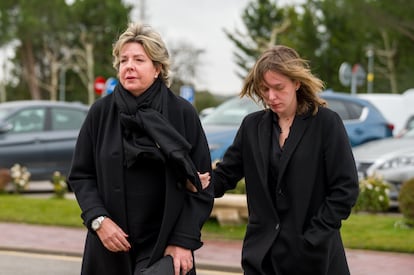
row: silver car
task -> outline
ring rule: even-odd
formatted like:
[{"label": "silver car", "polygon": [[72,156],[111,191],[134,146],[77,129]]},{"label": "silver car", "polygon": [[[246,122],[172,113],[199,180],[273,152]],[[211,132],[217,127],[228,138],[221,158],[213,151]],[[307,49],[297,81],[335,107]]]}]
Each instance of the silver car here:
[{"label": "silver car", "polygon": [[375,175],[381,177],[390,184],[390,200],[393,207],[398,205],[398,194],[402,183],[409,179],[414,178],[414,129],[411,129],[402,136],[398,138],[390,138],[369,142],[353,148],[353,152],[355,158],[360,179]]}]

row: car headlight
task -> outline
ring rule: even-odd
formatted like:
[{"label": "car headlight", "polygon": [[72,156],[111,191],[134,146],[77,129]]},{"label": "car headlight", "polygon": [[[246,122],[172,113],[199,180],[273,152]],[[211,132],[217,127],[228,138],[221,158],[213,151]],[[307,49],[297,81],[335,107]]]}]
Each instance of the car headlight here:
[{"label": "car headlight", "polygon": [[385,161],[381,164],[379,165],[377,169],[380,170],[384,170],[396,168],[399,168],[407,166],[414,166],[414,156],[398,156]]}]

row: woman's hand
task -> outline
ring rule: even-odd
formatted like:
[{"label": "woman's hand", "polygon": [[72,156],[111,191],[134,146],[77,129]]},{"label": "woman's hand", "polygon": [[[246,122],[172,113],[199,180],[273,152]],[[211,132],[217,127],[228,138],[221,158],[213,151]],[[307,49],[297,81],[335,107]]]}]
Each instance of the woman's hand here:
[{"label": "woman's hand", "polygon": [[178,246],[170,245],[165,249],[164,256],[168,255],[172,256],[174,265],[175,275],[184,275],[188,273],[193,267],[193,258],[191,250],[180,247]]},{"label": "woman's hand", "polygon": [[102,222],[101,226],[96,232],[103,244],[107,249],[113,252],[126,252],[130,250],[131,246],[127,239],[128,235],[116,224],[109,218],[107,216]]},{"label": "woman's hand", "polygon": [[203,189],[205,189],[209,186],[210,182],[210,174],[207,172],[202,174],[200,173],[198,173],[202,186]]},{"label": "woman's hand", "polygon": [[[206,189],[209,186],[210,182],[210,174],[207,172],[202,174],[198,172],[198,175],[202,185],[202,189]],[[192,184],[190,180],[187,179],[186,183],[186,187],[189,191],[193,192],[197,192],[197,190],[193,184]]]}]

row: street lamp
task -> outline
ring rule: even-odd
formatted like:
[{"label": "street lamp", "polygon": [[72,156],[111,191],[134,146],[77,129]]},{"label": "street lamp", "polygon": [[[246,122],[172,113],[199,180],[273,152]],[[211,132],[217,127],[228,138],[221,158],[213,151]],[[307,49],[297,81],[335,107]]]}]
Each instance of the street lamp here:
[{"label": "street lamp", "polygon": [[373,89],[374,73],[373,69],[374,61],[374,51],[372,46],[369,46],[366,52],[366,55],[368,59],[368,65],[367,84],[367,93],[372,93]]}]

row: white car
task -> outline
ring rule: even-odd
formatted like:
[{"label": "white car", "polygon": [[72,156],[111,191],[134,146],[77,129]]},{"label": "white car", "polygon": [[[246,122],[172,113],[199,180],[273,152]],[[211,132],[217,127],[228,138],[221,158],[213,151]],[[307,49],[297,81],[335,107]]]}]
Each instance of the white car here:
[{"label": "white car", "polygon": [[414,129],[411,129],[401,137],[397,138],[390,138],[369,142],[353,148],[353,151],[360,179],[375,175],[381,177],[390,184],[391,188],[390,193],[391,206],[398,206],[398,194],[402,183],[409,179],[414,178]]},{"label": "white car", "polygon": [[414,112],[412,107],[414,104],[414,90],[409,90],[401,94],[380,93],[362,94],[357,94],[358,97],[365,99],[369,101],[379,109],[386,119],[394,125],[393,135],[396,136],[402,135],[407,123],[410,116],[414,116]]}]

